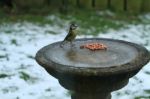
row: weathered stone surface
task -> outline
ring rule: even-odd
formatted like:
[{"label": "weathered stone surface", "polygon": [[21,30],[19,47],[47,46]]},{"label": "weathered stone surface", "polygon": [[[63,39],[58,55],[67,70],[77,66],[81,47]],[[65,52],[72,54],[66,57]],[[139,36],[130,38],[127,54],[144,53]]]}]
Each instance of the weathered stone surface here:
[{"label": "weathered stone surface", "polygon": [[[70,43],[66,43],[61,49],[60,44],[62,42],[57,42],[49,45],[43,48],[37,53],[36,58],[37,62],[47,70],[47,72],[58,79],[60,84],[65,88],[69,90],[73,91],[72,98],[73,99],[111,99],[111,97],[110,93],[115,90],[117,90],[125,86],[128,82],[129,78],[130,78],[136,74],[145,64],[149,62],[150,58],[150,53],[143,47],[139,45],[132,43],[124,41],[118,40],[99,38],[94,38],[90,39],[79,39],[73,42],[76,46],[72,47],[71,48]],[[87,49],[80,49],[80,45],[82,45],[85,43],[90,43],[92,42],[97,42],[105,44],[108,48],[105,50],[91,51]]]}]

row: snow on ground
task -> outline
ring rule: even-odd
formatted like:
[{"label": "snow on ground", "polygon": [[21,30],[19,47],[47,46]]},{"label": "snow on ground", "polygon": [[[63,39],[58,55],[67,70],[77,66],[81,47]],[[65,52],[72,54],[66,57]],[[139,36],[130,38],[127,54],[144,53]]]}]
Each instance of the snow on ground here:
[{"label": "snow on ground", "polygon": [[[46,25],[42,27],[31,23],[25,22],[22,23],[10,24],[8,24],[0,27],[1,36],[0,37],[0,43],[1,41],[0,48],[0,79],[0,95],[1,99],[48,99],[48,97],[52,97],[54,99],[61,99],[61,97],[64,97],[64,99],[68,99],[63,96],[67,94],[65,90],[59,85],[57,80],[52,77],[40,66],[35,62],[34,57],[37,51],[42,47],[46,45],[55,41],[61,40],[65,35],[65,30],[60,28],[56,26]],[[62,34],[54,35],[47,33],[48,30],[50,32],[55,30],[59,30],[58,32]],[[8,31],[13,31],[9,34]],[[4,74],[8,76],[4,77],[6,76],[3,77]]]},{"label": "snow on ground", "polygon": [[[35,62],[34,57],[37,51],[44,46],[50,44],[50,43],[62,40],[65,37],[66,33],[66,29],[63,28],[56,25],[47,24],[40,26],[42,25],[35,24],[28,22],[21,22],[23,23],[5,24],[1,25],[0,30],[0,99],[70,99],[70,96],[68,92],[64,88],[60,86],[57,80],[51,76],[40,66]],[[125,28],[124,28],[117,30],[108,30],[107,33],[103,34],[99,34],[99,37],[112,38],[116,39],[120,39],[129,41],[144,45],[146,48],[150,50],[150,25],[148,24],[139,24],[137,25],[129,25]],[[129,84],[124,88],[116,92],[113,92],[113,99],[132,99],[136,96],[145,95],[144,90],[150,90],[150,80],[148,79],[150,72],[150,64],[147,64],[136,76],[131,79],[130,80]],[[85,37],[93,37],[91,36],[82,36],[78,38]],[[67,27],[68,22],[63,22],[65,23]],[[54,31],[58,34],[53,34],[55,33],[52,31]],[[49,18],[53,18],[55,16],[53,16]]]},{"label": "snow on ground", "polygon": [[[108,33],[98,35],[101,37],[108,38],[110,38],[124,40],[136,43],[144,46],[149,50],[150,50],[150,25],[146,25],[140,24],[138,25],[130,25],[125,29],[121,29],[117,31],[113,30],[109,30]],[[150,75],[149,75],[145,73],[150,73],[150,63],[148,64],[135,76],[131,79],[130,80],[128,85],[124,88],[119,91],[113,93],[114,99],[134,99],[135,96],[143,96],[143,94],[146,94],[142,91],[146,90],[150,90],[150,85],[149,87],[150,81],[148,78]],[[145,99],[149,99],[150,97],[149,95],[149,98],[143,98]]]}]

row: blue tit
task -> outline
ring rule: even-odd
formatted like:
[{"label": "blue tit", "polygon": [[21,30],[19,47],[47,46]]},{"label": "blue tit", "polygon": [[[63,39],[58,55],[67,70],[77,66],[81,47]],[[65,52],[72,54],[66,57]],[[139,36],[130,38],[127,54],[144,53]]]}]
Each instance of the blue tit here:
[{"label": "blue tit", "polygon": [[63,41],[61,45],[61,48],[64,44],[64,42],[70,42],[72,45],[72,41],[76,38],[77,32],[76,30],[78,26],[74,23],[73,22],[70,26],[69,31],[67,35]]}]

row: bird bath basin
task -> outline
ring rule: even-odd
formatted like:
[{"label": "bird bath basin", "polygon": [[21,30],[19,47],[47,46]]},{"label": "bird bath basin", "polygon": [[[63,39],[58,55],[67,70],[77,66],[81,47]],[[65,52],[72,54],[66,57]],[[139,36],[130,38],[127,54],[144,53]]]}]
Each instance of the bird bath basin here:
[{"label": "bird bath basin", "polygon": [[[111,92],[119,89],[123,87],[128,83],[129,79],[130,78],[136,74],[145,64],[149,62],[150,58],[150,55],[148,51],[143,47],[139,45],[132,43],[124,41],[118,40],[109,39],[101,38],[93,38],[89,39],[78,39],[73,42],[76,45],[73,47],[71,47],[69,42],[62,47],[59,46],[61,42],[57,42],[46,46],[37,52],[36,56],[36,60],[39,64],[45,68],[47,72],[59,80],[59,83],[65,88],[71,91],[72,91],[72,96],[71,94],[72,99],[111,99]],[[93,51],[86,49],[81,49],[80,46],[87,43],[102,43],[106,45],[108,47],[107,50],[99,50]]]}]

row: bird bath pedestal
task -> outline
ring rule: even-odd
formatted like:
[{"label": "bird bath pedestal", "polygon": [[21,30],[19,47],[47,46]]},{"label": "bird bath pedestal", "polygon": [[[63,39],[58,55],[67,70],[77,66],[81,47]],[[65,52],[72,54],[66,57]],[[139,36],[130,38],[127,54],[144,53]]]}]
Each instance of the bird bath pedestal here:
[{"label": "bird bath pedestal", "polygon": [[[71,91],[72,95],[71,94],[72,99],[111,99],[111,92],[120,89],[126,85],[131,77],[138,73],[138,72],[145,64],[149,62],[150,58],[150,55],[148,51],[143,47],[139,45],[132,43],[124,41],[118,40],[97,38],[93,38],[91,39],[79,39],[74,41],[75,46],[73,47],[70,46],[70,43],[65,44],[63,47],[59,47],[61,42],[57,42],[49,45],[45,47],[38,51],[36,55],[36,60],[39,64],[45,68],[47,72],[59,80],[59,83],[65,88]],[[107,50],[99,50],[93,51],[86,49],[81,49],[80,46],[87,43],[102,43],[106,45],[108,47]]]}]

